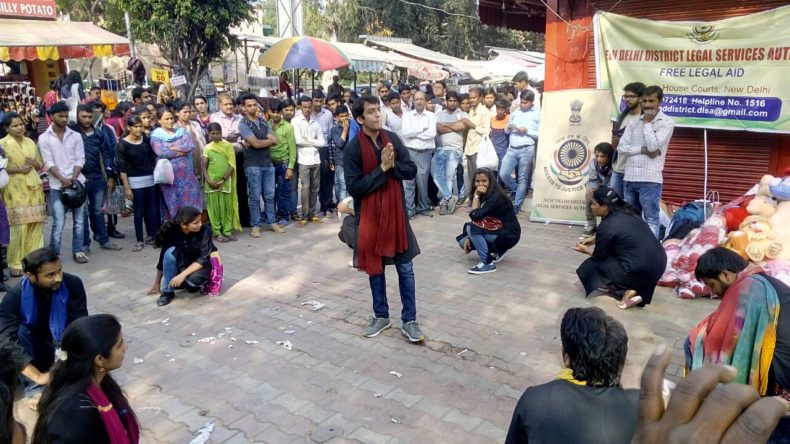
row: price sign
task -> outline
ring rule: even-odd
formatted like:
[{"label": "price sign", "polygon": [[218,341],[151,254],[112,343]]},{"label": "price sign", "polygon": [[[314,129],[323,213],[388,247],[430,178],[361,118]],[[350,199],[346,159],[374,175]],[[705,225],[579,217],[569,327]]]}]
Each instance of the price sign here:
[{"label": "price sign", "polygon": [[151,74],[152,80],[157,83],[166,83],[169,79],[169,73],[167,69],[159,68],[151,68]]}]

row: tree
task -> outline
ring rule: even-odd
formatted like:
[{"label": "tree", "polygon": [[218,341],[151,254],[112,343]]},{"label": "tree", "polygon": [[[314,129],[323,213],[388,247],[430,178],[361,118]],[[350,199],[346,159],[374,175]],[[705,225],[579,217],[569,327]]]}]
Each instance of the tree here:
[{"label": "tree", "polygon": [[253,0],[109,0],[110,4],[130,12],[132,32],[138,40],[158,45],[163,57],[169,62],[176,73],[185,75],[189,86],[185,97],[192,97],[199,82],[206,74],[211,62],[220,58],[225,51],[237,49],[239,40],[229,32],[231,28],[254,19],[254,9],[257,2]]},{"label": "tree", "polygon": [[475,1],[471,0],[423,0],[419,2],[405,3],[398,0],[305,0],[303,4],[305,17],[305,34],[326,38],[335,34],[340,41],[357,42],[359,35],[384,35],[411,38],[415,44],[461,58],[471,57],[477,49],[487,45],[508,47],[515,49],[543,51],[544,41],[542,34],[516,31],[480,24],[476,17]]}]

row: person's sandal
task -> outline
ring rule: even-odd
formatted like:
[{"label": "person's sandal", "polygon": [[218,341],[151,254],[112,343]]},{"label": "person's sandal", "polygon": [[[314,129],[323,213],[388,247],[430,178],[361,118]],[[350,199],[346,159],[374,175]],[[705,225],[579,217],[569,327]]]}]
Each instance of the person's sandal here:
[{"label": "person's sandal", "polygon": [[221,243],[225,243],[229,241],[229,239],[224,236],[220,235],[214,238],[214,240]]},{"label": "person's sandal", "polygon": [[642,303],[642,296],[636,295],[625,301],[621,301],[616,304],[619,309],[625,310],[633,308],[637,306]]},{"label": "person's sandal", "polygon": [[231,235],[226,236],[227,240],[231,242],[234,242],[238,240],[235,236],[231,234]]},{"label": "person's sandal", "polygon": [[21,270],[12,269],[10,272],[10,276],[14,278],[18,278],[23,276],[24,274],[25,273]]},{"label": "person's sandal", "polygon": [[139,252],[144,249],[145,244],[142,242],[136,242],[135,246],[132,249],[133,252]]}]

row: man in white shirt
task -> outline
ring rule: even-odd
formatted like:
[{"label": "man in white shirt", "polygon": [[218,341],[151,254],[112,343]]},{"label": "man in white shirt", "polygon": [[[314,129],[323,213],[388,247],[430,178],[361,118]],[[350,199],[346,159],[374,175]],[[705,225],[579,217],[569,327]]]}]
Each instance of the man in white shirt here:
[{"label": "man in white shirt", "polygon": [[385,129],[389,129],[390,131],[394,132],[400,136],[402,127],[403,111],[401,107],[401,98],[399,92],[391,92],[386,100],[389,106],[386,111],[386,122]]},{"label": "man in white shirt", "polygon": [[[321,212],[326,216],[326,212],[332,210],[336,205],[333,201],[334,179],[334,172],[330,168],[329,144],[330,136],[330,131],[334,123],[333,108],[328,109],[324,107],[325,103],[325,97],[322,91],[316,89],[312,94],[312,108],[311,121],[316,121],[321,128],[325,145],[318,147],[319,155],[321,160],[319,168],[320,182],[318,200]],[[334,107],[337,103],[336,99]]]},{"label": "man in white shirt", "polygon": [[[415,109],[404,113],[402,121],[401,136],[405,145],[408,149],[412,160],[417,165],[417,173],[415,179],[404,181],[405,202],[408,218],[414,218],[418,213],[432,218],[433,214],[428,196],[428,183],[431,166],[431,161],[435,148],[436,126],[436,118],[434,114],[426,109],[426,96],[424,92],[420,91],[414,94],[413,100]],[[415,188],[417,196],[415,209]]]},{"label": "man in white shirt", "polygon": [[323,223],[322,219],[316,214],[316,206],[320,185],[320,173],[319,169],[321,162],[319,148],[326,146],[321,126],[317,121],[312,119],[312,98],[303,96],[299,100],[300,112],[297,112],[291,122],[294,132],[297,148],[297,161],[299,165],[299,175],[302,187],[302,219],[299,223],[298,227],[304,227],[308,221],[316,223]]},{"label": "man in white shirt", "polygon": [[67,210],[72,213],[73,224],[72,252],[74,261],[80,264],[88,263],[88,258],[84,252],[84,245],[85,203],[76,208],[66,208],[61,199],[61,191],[65,188],[70,188],[74,182],[78,181],[84,184],[86,179],[81,170],[85,163],[84,144],[81,135],[67,127],[69,115],[69,106],[63,101],[52,104],[48,112],[53,124],[38,138],[38,143],[44,164],[44,169],[49,172],[49,200],[50,210],[53,217],[49,248],[60,255],[62,235]]},{"label": "man in white shirt", "polygon": [[529,85],[529,78],[526,71],[520,71],[514,75],[512,81],[513,85],[517,92],[516,96],[512,102],[511,108],[511,112],[513,112],[520,108],[519,98],[523,90],[529,90],[533,92],[534,96],[533,106],[540,109],[541,95],[539,91]]},{"label": "man in white shirt", "polygon": [[414,109],[414,104],[412,95],[412,91],[410,86],[406,84],[401,86],[403,87],[399,90],[401,101],[401,108],[403,112],[406,112]]},{"label": "man in white shirt", "polygon": [[662,193],[663,171],[668,145],[674,130],[674,121],[659,109],[663,98],[663,91],[659,86],[653,85],[644,89],[641,99],[642,118],[631,122],[627,127],[617,147],[618,155],[627,156],[625,168],[624,185],[624,200],[642,213],[644,220],[658,239],[660,225],[659,218],[660,212],[659,203]]}]

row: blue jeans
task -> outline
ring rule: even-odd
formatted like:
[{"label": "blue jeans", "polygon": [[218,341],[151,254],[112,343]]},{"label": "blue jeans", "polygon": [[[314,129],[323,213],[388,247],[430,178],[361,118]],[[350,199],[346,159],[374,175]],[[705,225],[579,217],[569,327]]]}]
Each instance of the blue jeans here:
[{"label": "blue jeans", "polygon": [[[516,190],[515,194],[514,205],[516,212],[521,211],[521,206],[526,197],[528,188],[528,177],[534,161],[535,149],[534,145],[517,149],[509,148],[503,158],[500,168],[500,178],[503,182],[511,191]],[[516,171],[518,183],[512,178],[513,171]]]},{"label": "blue jeans", "polygon": [[[50,212],[53,218],[52,225],[49,248],[60,255],[62,234],[64,228],[67,209],[60,200],[60,190],[50,190],[49,200],[50,202]],[[86,203],[78,208],[67,210],[72,213],[73,225],[72,254],[78,253],[83,251],[85,219],[85,209]]]},{"label": "blue jeans", "polygon": [[[275,196],[277,220],[289,222],[291,209],[290,201],[291,197],[291,181],[284,178],[288,166],[286,161],[285,163],[280,163],[275,165]],[[296,173],[294,169],[293,173]]]},{"label": "blue jeans", "polygon": [[624,198],[626,202],[633,206],[642,213],[644,219],[657,239],[659,238],[659,227],[660,229],[659,216],[660,212],[659,203],[662,193],[662,184],[651,182],[638,182],[624,181]]},{"label": "blue jeans", "polygon": [[348,196],[344,173],[344,167],[342,163],[335,163],[334,180],[336,198],[338,204],[344,199]]},{"label": "blue jeans", "polygon": [[619,196],[624,198],[624,173],[620,173],[613,170],[610,181],[609,188],[615,191]]},{"label": "blue jeans", "polygon": [[452,197],[453,185],[455,180],[457,167],[460,160],[460,153],[456,150],[451,148],[449,149],[436,149],[431,164],[431,174],[438,189],[442,196],[442,200],[447,200]]},{"label": "blue jeans", "polygon": [[163,259],[163,263],[162,267],[164,288],[162,292],[173,292],[174,290],[170,285],[170,281],[179,273],[177,264],[177,260],[175,256],[175,247],[170,247],[165,253]]},{"label": "blue jeans", "polygon": [[260,199],[262,194],[264,199],[264,206],[263,223],[268,225],[275,224],[275,205],[274,201],[275,191],[275,167],[272,165],[264,167],[254,166],[245,167],[245,174],[247,178],[251,227],[261,227],[261,216]]},{"label": "blue jeans", "polygon": [[465,249],[465,240],[469,238],[482,263],[487,264],[491,262],[492,260],[490,256],[490,247],[493,246],[498,236],[495,234],[473,234],[471,228],[471,224],[468,224],[466,230],[466,236],[459,240],[459,244],[462,249]]},{"label": "blue jeans", "polygon": [[[402,305],[401,321],[407,322],[416,320],[416,298],[415,300],[416,287],[412,261],[402,264],[395,265],[399,280],[399,287]],[[373,276],[369,276],[369,280],[373,301],[373,309],[376,317],[385,318],[389,318],[389,307],[387,301],[385,273]]]},{"label": "blue jeans", "polygon": [[91,243],[91,228],[93,229],[97,240],[100,245],[106,245],[109,241],[103,206],[107,192],[107,182],[102,178],[86,180],[85,187],[87,195],[87,204],[85,210],[84,238],[83,241],[85,247],[89,247]]}]

